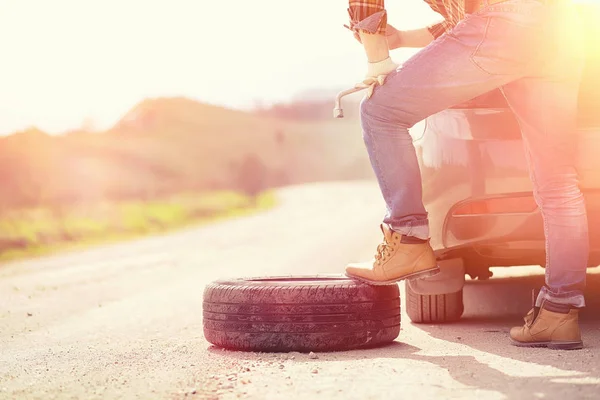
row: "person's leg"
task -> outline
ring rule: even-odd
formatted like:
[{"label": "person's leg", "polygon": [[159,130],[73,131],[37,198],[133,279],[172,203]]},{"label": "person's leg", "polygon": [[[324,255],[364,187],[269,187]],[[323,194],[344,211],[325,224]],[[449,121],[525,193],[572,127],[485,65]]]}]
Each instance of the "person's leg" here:
[{"label": "person's leg", "polygon": [[[511,337],[516,344],[524,345],[533,344],[561,348],[580,348],[582,344],[577,318],[577,309],[585,306],[583,291],[585,287],[589,253],[588,223],[584,198],[580,190],[576,165],[576,137],[579,88],[583,66],[582,33],[574,31],[580,25],[571,9],[556,8],[556,19],[562,21],[548,38],[548,46],[540,50],[546,52],[543,68],[539,69],[537,75],[512,82],[504,87],[503,91],[521,126],[535,197],[543,217],[546,242],[546,284],[536,298],[530,321],[523,327],[514,328],[511,332]],[[536,318],[544,325],[544,332],[535,333]],[[560,27],[569,27],[569,31],[561,31]]]},{"label": "person's leg", "polygon": [[546,286],[541,290],[535,305],[539,307],[544,299],[577,307],[585,307],[583,292],[585,285],[589,249],[587,216],[583,196],[578,186],[578,176],[576,166],[576,136],[579,88],[584,64],[583,36],[581,31],[575,30],[581,26],[574,9],[570,7],[556,6],[553,15],[557,22],[549,35],[545,46],[541,48],[543,62],[535,75],[511,83],[502,88],[504,95],[518,120],[522,131],[535,197],[543,217],[546,240]]},{"label": "person's leg", "polygon": [[[418,122],[433,114],[525,76],[534,62],[544,6],[535,0],[512,0],[503,4],[507,12],[490,7],[461,21],[451,32],[442,36],[405,63],[396,71],[388,75],[384,85],[376,88],[372,96],[361,103],[361,120],[364,139],[374,171],[387,207],[387,213],[384,219],[384,246],[379,246],[375,259],[371,263],[348,266],[347,274],[371,283],[396,281],[435,268],[435,258],[428,243],[410,244],[429,237],[427,214],[423,204],[420,172],[413,144],[408,129]],[[423,250],[415,250],[410,246],[420,246]],[[386,224],[392,230],[386,231]]]},{"label": "person's leg", "polygon": [[583,196],[578,186],[578,179],[575,161],[575,139],[579,66],[575,61],[569,75],[522,79],[504,87],[505,95],[520,123],[536,201],[542,214],[546,244],[545,286],[541,290],[523,326],[513,328],[510,333],[513,343],[522,346],[545,346],[560,349],[580,349],[583,345],[578,323],[578,309],[585,306],[583,291],[585,287],[589,248],[587,215]]}]

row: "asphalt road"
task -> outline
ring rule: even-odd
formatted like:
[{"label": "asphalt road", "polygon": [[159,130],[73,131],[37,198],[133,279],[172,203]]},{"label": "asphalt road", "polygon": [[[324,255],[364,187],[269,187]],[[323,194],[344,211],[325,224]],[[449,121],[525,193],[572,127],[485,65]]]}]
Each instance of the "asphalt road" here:
[{"label": "asphalt road", "polygon": [[379,239],[378,225],[381,215],[381,199],[373,182],[316,185],[285,189],[280,194],[281,206],[262,214],[159,236],[62,255],[0,265],[0,399],[108,399],[119,398],[278,399],[400,399],[404,398],[527,399],[599,399],[600,391],[600,274],[590,270],[588,307],[582,316],[585,349],[574,352],[516,348],[508,344],[507,334],[530,307],[530,289],[543,281],[542,268],[498,270],[500,277],[486,282],[468,282],[465,291],[466,312],[462,322],[448,325],[412,325],[403,313],[403,330],[393,345],[371,350],[318,354],[316,359],[306,354],[262,354],[225,351],[207,344],[202,333],[202,292],[205,285],[218,277],[327,273],[341,273],[346,262],[370,257]]}]

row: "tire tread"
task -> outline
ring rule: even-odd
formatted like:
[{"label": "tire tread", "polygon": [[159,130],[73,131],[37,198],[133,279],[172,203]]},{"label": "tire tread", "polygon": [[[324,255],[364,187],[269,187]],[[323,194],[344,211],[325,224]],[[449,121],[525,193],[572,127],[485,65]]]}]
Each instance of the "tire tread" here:
[{"label": "tire tread", "polygon": [[311,284],[290,282],[268,283],[240,279],[226,282],[217,281],[205,286],[203,303],[204,315],[203,323],[205,338],[214,345],[231,349],[251,351],[331,351],[370,347],[392,342],[400,334],[400,298],[397,284],[377,287],[360,283],[349,279],[325,284]]},{"label": "tire tread", "polygon": [[463,294],[462,290],[454,293],[435,295],[421,295],[413,292],[408,283],[405,284],[405,301],[407,305],[407,313],[412,322],[417,323],[445,323],[458,321],[461,318],[464,311]]}]

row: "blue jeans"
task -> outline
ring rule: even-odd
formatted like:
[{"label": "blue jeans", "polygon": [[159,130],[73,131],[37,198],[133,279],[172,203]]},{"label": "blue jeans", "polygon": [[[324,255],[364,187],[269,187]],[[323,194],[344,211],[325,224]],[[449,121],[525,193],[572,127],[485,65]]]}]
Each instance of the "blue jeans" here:
[{"label": "blue jeans", "polygon": [[387,207],[386,223],[399,233],[426,239],[429,235],[427,213],[423,204],[421,177],[415,150],[408,129],[428,116],[497,88],[501,89],[520,124],[536,200],[543,216],[546,242],[546,283],[537,300],[537,306],[544,299],[577,307],[585,306],[583,291],[585,285],[589,248],[587,215],[575,168],[573,134],[576,129],[577,100],[583,65],[583,49],[579,35],[576,10],[559,1],[509,0],[468,15],[451,31],[440,37],[388,75],[384,85],[376,88],[371,98],[361,102],[361,121],[365,143]]}]

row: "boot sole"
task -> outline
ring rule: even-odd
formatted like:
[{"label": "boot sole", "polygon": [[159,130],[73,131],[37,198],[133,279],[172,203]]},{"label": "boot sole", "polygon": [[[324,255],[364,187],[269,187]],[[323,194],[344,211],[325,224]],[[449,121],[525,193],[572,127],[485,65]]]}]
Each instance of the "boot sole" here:
[{"label": "boot sole", "polygon": [[578,350],[583,348],[583,341],[562,342],[558,341],[548,342],[519,342],[511,339],[512,344],[518,347],[542,348],[546,348],[556,350]]},{"label": "boot sole", "polygon": [[440,272],[439,265],[435,267],[430,269],[417,272],[402,276],[395,279],[383,281],[375,281],[371,280],[361,277],[346,274],[347,277],[372,285],[377,286],[383,285],[387,285],[399,282],[406,279],[413,279],[424,278],[436,275]]}]

